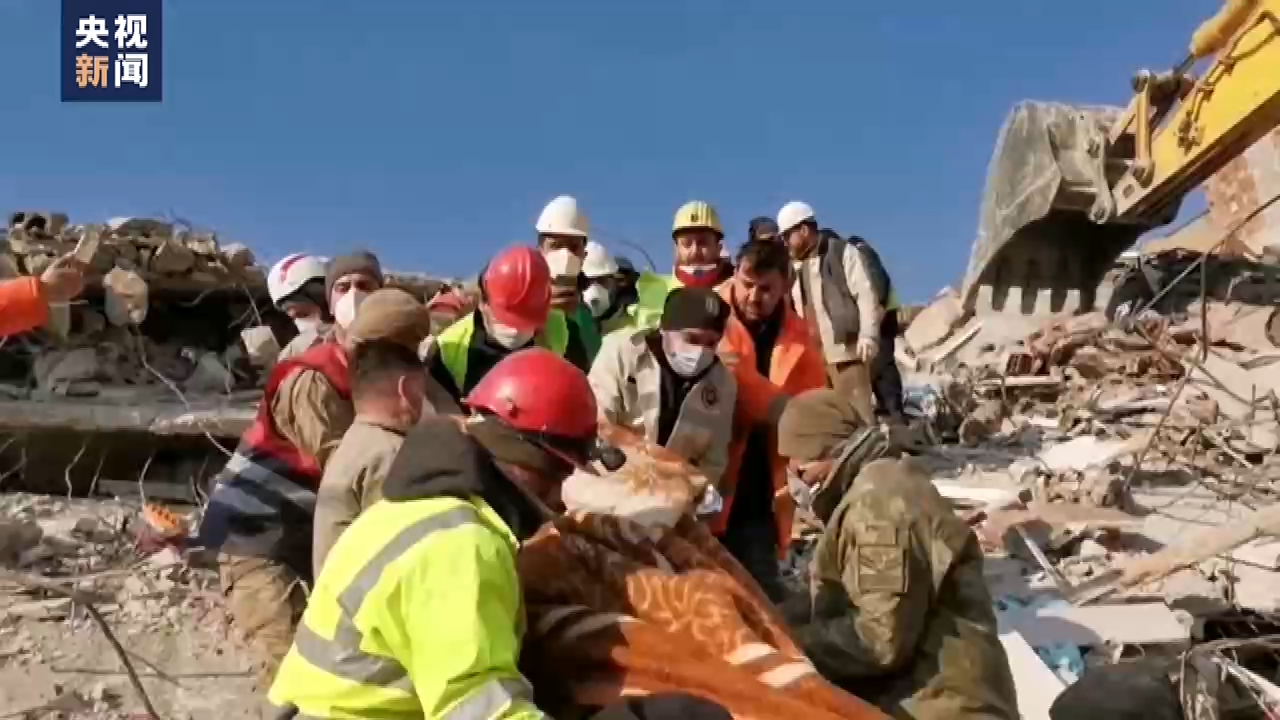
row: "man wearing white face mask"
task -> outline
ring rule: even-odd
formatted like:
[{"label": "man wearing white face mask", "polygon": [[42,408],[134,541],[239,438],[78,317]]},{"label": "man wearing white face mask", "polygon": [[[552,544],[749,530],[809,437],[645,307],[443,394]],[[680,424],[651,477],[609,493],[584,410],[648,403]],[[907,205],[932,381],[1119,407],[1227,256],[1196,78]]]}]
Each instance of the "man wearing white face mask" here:
[{"label": "man wearing white face mask", "polygon": [[516,246],[499,253],[482,272],[480,281],[481,299],[479,307],[444,330],[432,346],[427,360],[430,375],[459,403],[499,361],[518,350],[539,345],[564,357],[568,334],[562,315],[558,324],[551,322],[551,279],[549,267],[542,254],[530,247]]},{"label": "man wearing white face mask", "polygon": [[583,283],[582,268],[588,254],[589,221],[575,198],[566,195],[554,198],[543,210],[536,223],[538,247],[548,262],[552,280],[552,323],[565,323],[569,338],[564,357],[584,371],[588,370],[600,346],[599,332],[590,310],[580,300]]},{"label": "man wearing white face mask", "polygon": [[730,311],[727,303],[709,288],[678,288],[669,294],[664,305],[660,329],[616,332],[606,337],[589,376],[601,418],[630,429],[684,457],[718,487],[727,466],[737,389],[732,373],[716,357],[716,348],[723,336]]},{"label": "man wearing white face mask", "polygon": [[592,241],[587,244],[587,255],[582,271],[588,285],[581,294],[583,302],[593,317],[602,335],[624,327],[629,319],[625,312],[626,307],[635,301],[634,285],[629,285],[627,275],[620,262],[613,257],[602,244]]}]

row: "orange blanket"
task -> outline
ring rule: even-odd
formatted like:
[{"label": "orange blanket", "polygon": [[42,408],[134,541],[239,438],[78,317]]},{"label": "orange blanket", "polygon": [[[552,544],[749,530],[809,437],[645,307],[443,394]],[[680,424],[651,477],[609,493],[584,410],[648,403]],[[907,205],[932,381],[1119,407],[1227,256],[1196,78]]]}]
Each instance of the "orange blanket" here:
[{"label": "orange blanket", "polygon": [[534,685],[539,705],[556,718],[580,717],[623,696],[672,691],[689,693],[717,702],[736,718],[759,720],[876,720],[888,717],[871,705],[826,683],[805,659],[758,586],[702,525],[687,517],[672,530],[648,529],[616,516],[577,514],[558,518],[523,547],[519,560],[528,620],[522,668]]}]

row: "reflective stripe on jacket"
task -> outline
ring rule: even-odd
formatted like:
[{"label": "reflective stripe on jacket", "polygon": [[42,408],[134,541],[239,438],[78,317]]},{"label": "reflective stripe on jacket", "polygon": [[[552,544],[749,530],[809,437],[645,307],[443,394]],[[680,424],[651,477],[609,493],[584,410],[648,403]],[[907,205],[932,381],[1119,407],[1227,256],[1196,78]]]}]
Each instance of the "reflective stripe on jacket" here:
[{"label": "reflective stripe on jacket", "polygon": [[[818,339],[810,337],[807,325],[789,305],[780,302],[784,316],[770,360],[768,378],[758,373],[755,344],[751,334],[734,313],[730,317],[720,347],[722,354],[735,356],[733,372],[738,388],[733,434],[724,486],[724,507],[711,523],[711,530],[718,535],[725,531],[733,502],[733,491],[737,481],[747,441],[756,427],[775,423],[786,400],[807,390],[826,387],[827,375]],[[776,429],[771,428],[769,435],[772,480],[774,491],[773,506],[780,554],[785,552],[789,544],[794,507],[786,486],[786,461],[776,452]],[[719,290],[722,297],[733,307],[733,283],[724,283]]]},{"label": "reflective stripe on jacket", "polygon": [[[589,375],[601,417],[643,435],[650,442],[658,442],[662,369],[645,339],[653,331],[641,329],[607,336]],[[727,462],[737,390],[732,374],[722,363],[716,362],[687,393],[665,446],[687,460],[705,474],[710,482],[719,488]]]},{"label": "reflective stripe on jacket", "polygon": [[[435,351],[439,353],[441,362],[453,379],[460,396],[467,395],[467,376],[469,353],[474,335],[477,312],[473,312],[458,320],[443,331],[435,341]],[[554,309],[549,315],[546,325],[536,338],[537,344],[563,357],[567,347],[569,336],[567,322],[562,311]]]},{"label": "reflective stripe on jacket", "polygon": [[531,702],[531,689],[517,669],[523,626],[521,591],[515,565],[517,538],[492,508],[481,499],[437,496],[417,500],[375,503],[346,530],[328,556],[289,651],[270,690],[269,699],[276,707],[295,709],[299,717],[336,718],[379,718],[533,719],[545,717]]},{"label": "reflective stripe on jacket", "polygon": [[305,577],[310,577],[312,524],[315,505],[322,469],[317,459],[304,453],[281,436],[272,417],[272,403],[284,380],[296,370],[309,369],[321,373],[343,399],[350,399],[347,367],[344,351],[338,343],[323,343],[296,357],[277,364],[270,374],[253,423],[243,436],[236,450],[218,477],[202,521],[198,543],[206,547],[218,547],[231,554],[270,557],[282,560]]}]

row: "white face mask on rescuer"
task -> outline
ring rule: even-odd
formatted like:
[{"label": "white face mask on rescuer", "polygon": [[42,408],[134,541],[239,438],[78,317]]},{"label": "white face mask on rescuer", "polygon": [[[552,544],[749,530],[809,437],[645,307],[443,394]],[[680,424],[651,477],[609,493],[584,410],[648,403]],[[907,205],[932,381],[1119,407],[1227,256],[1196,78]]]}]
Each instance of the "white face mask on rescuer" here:
[{"label": "white face mask on rescuer", "polygon": [[309,317],[297,318],[293,321],[300,334],[314,333],[318,332],[322,324],[321,319],[315,315]]},{"label": "white face mask on rescuer", "polygon": [[499,345],[509,350],[520,347],[528,343],[535,336],[533,331],[523,331],[489,319],[486,323],[486,329],[490,338]]},{"label": "white face mask on rescuer", "polygon": [[552,277],[576,277],[581,269],[581,258],[565,248],[559,248],[545,255]]},{"label": "white face mask on rescuer", "polygon": [[609,291],[603,286],[599,284],[593,284],[583,291],[582,297],[584,302],[589,309],[593,317],[601,317],[604,313],[608,311],[612,301]]},{"label": "white face mask on rescuer", "polygon": [[683,377],[692,377],[700,372],[710,365],[714,355],[712,348],[688,344],[679,337],[671,335],[664,335],[664,351],[672,370]]},{"label": "white face mask on rescuer", "polygon": [[342,296],[336,305],[334,311],[335,322],[344,329],[348,328],[355,318],[359,306],[368,295],[363,291],[352,289]]}]

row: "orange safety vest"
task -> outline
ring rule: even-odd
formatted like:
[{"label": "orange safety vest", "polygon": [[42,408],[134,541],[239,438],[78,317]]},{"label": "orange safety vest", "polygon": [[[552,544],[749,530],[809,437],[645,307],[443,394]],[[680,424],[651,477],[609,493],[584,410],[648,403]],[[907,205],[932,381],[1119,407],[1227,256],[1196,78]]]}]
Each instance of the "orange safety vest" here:
[{"label": "orange safety vest", "polygon": [[[758,373],[754,341],[749,331],[735,315],[730,316],[720,347],[722,351],[736,355],[737,361],[733,369],[738,388],[733,435],[729,449],[729,462],[721,485],[724,502],[722,511],[709,522],[714,534],[722,534],[726,528],[747,439],[752,429],[766,420],[772,403],[781,394],[793,397],[807,390],[827,387],[827,376],[822,354],[816,339],[810,337],[807,325],[787,303],[782,302],[784,316],[770,361],[768,378]],[[769,435],[772,478],[774,490],[773,506],[780,556],[785,554],[790,538],[795,507],[786,484],[786,460],[776,453],[776,430]],[[733,283],[725,283],[717,291],[733,307]]]}]

